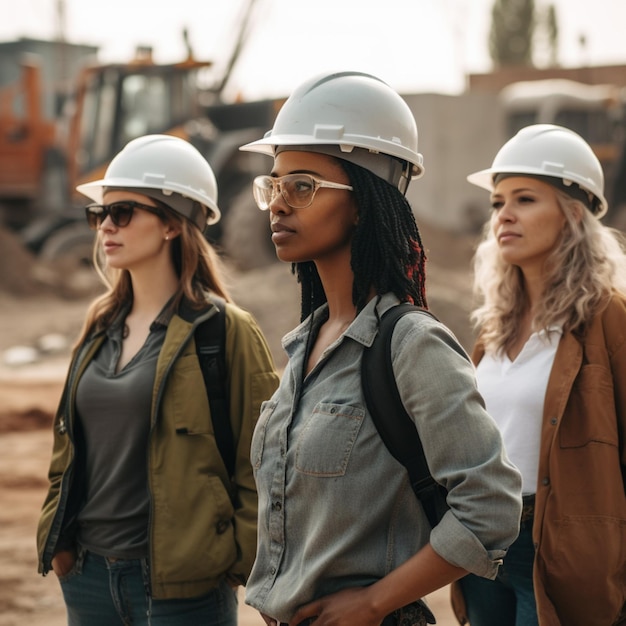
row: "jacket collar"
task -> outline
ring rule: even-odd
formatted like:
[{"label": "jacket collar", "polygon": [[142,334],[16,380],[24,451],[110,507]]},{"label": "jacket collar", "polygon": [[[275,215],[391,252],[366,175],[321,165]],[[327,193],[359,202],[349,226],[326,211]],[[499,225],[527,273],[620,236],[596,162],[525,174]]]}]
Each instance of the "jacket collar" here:
[{"label": "jacket collar", "polygon": [[173,301],[168,302],[155,321],[163,324],[167,326],[175,314],[188,324],[196,325],[200,323],[217,312],[217,307],[211,299],[218,297],[207,293],[205,295],[206,305],[200,308],[193,306],[188,299],[183,298],[179,306],[175,307]]}]

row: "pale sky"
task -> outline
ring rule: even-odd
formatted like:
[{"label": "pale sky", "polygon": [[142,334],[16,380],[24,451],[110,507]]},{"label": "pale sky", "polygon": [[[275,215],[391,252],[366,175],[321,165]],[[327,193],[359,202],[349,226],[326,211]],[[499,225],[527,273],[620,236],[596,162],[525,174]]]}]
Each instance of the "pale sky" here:
[{"label": "pale sky", "polygon": [[[465,73],[491,70],[487,41],[493,0],[255,0],[254,15],[244,51],[233,75],[231,95],[236,92],[247,98],[285,96],[303,80],[320,71],[340,69],[367,71],[378,76],[402,93],[438,92],[459,94],[465,86]],[[224,63],[233,45],[237,20],[249,0],[59,0],[0,0],[0,42],[22,37],[53,38],[63,31],[68,41],[100,46],[99,61],[126,61],[131,58],[137,45],[151,45],[157,62],[176,62],[184,57],[182,30],[187,27],[196,58],[215,61],[218,67]],[[551,0],[556,7],[560,30],[559,61],[564,66],[626,63],[626,0]],[[549,0],[536,0],[537,9],[545,7]],[[583,33],[587,42],[583,49],[579,42]],[[64,20],[59,19],[59,7],[64,7]]]}]

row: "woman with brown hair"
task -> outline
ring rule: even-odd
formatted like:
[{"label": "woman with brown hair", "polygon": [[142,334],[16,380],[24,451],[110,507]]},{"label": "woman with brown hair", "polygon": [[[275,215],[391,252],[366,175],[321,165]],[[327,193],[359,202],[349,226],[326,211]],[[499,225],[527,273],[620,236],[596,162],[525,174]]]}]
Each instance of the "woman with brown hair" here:
[{"label": "woman with brown hair", "polygon": [[[207,161],[191,144],[174,136],[150,135],[132,141],[113,159],[103,179],[79,186],[78,190],[96,202],[86,207],[87,222],[96,232],[96,266],[108,289],[92,305],[73,355],[54,426],[54,448],[49,475],[50,485],[38,528],[39,570],[45,575],[51,568],[59,577],[71,626],[109,626],[117,624],[234,626],[237,619],[236,587],[245,583],[255,555],[257,498],[249,457],[250,441],[261,403],[275,390],[278,380],[266,342],[252,316],[232,303],[223,283],[218,257],[202,235],[206,225],[219,219],[215,178]],[[200,330],[222,319],[212,332],[219,334],[211,345],[222,356],[211,362],[222,372],[211,389],[205,383]],[[228,452],[221,443],[219,432],[230,432]]]}]

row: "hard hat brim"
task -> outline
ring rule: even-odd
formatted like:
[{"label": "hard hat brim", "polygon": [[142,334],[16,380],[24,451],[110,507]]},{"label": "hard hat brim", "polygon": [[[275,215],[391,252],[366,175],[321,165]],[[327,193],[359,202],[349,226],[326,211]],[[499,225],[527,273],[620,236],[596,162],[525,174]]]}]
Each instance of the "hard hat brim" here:
[{"label": "hard hat brim", "polygon": [[[139,181],[134,179],[118,178],[111,178],[107,179],[102,179],[78,185],[75,190],[99,204],[103,203],[104,188],[162,190],[154,185],[144,184]],[[218,207],[215,203],[208,204],[205,197],[200,196],[194,197],[187,188],[182,188],[178,191],[175,184],[168,184],[168,188],[184,197],[189,198],[205,206],[209,209],[209,214],[206,221],[207,226],[217,223],[220,219],[221,213]],[[163,194],[164,196],[162,201],[167,204],[167,194]]]},{"label": "hard hat brim", "polygon": [[[498,174],[513,174],[521,177],[528,176],[539,176],[543,178],[550,175],[546,174],[545,169],[525,166],[523,168],[502,166],[497,168],[490,168],[478,171],[467,176],[466,180],[472,184],[491,192],[494,190],[494,177]],[[593,212],[594,216],[599,219],[605,215],[608,209],[608,203],[604,196],[599,196],[590,189],[584,187],[586,192],[588,192],[597,198],[598,202],[597,207],[597,211]],[[571,180],[565,176],[553,176],[552,178]],[[579,182],[575,181],[576,185],[580,186]]]},{"label": "hard hat brim", "polygon": [[411,179],[420,178],[424,171],[422,155],[413,152],[399,145],[380,138],[374,150],[372,138],[363,138],[361,141],[357,135],[345,135],[339,140],[330,140],[326,138],[315,138],[310,135],[290,135],[272,135],[241,146],[239,150],[259,153],[274,156],[276,147],[297,146],[318,146],[331,145],[338,146],[348,155],[353,148],[359,148],[403,160],[411,164]]}]

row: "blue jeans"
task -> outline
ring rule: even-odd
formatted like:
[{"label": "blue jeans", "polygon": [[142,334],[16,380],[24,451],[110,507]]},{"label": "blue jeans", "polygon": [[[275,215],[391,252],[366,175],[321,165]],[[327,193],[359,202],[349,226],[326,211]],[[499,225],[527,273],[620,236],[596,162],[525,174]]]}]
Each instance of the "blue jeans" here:
[{"label": "blue jeans", "polygon": [[208,594],[197,598],[162,600],[152,599],[148,592],[146,560],[118,560],[114,561],[87,552],[79,557],[74,568],[65,576],[59,578],[67,610],[68,626],[176,626],[236,626],[238,609],[236,592],[224,581]]},{"label": "blue jeans", "polygon": [[494,581],[469,574],[460,581],[466,603],[467,613],[471,626],[538,626],[538,621],[532,576],[534,556],[534,548],[532,540],[532,519],[521,525],[520,535],[509,549],[497,576]]}]

